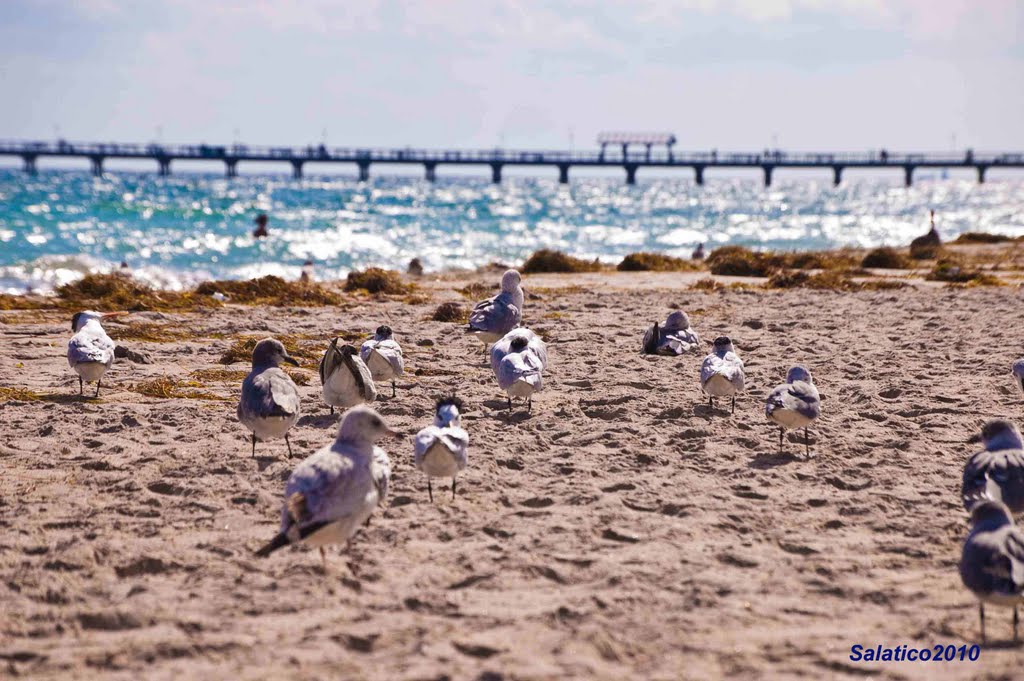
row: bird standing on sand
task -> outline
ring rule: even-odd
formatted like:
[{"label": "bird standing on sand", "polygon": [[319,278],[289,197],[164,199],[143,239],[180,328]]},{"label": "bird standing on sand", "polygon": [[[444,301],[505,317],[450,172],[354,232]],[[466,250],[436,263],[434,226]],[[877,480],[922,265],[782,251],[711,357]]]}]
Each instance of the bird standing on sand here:
[{"label": "bird standing on sand", "polygon": [[96,382],[95,398],[99,396],[102,378],[114,361],[115,353],[115,345],[100,324],[99,320],[127,314],[127,312],[100,313],[93,311],[84,311],[72,315],[72,329],[75,333],[68,343],[67,356],[69,366],[79,375],[80,395],[84,395],[84,382]]},{"label": "bird standing on sand", "polygon": [[1023,392],[1024,390],[1024,358],[1020,358],[1013,363],[1012,368],[1012,373],[1016,385],[1020,387]]},{"label": "bird standing on sand", "polygon": [[[510,342],[509,352],[502,357],[494,370],[499,386],[508,395],[508,407],[511,412],[513,398],[522,398],[527,400],[527,410],[532,411],[532,395],[543,389],[542,373],[546,366],[546,361],[541,359],[541,355],[531,346],[531,341],[522,333],[513,336]],[[543,348],[543,342],[538,338],[536,342]],[[546,357],[546,348],[543,355]]]},{"label": "bird standing on sand", "polygon": [[1014,513],[1024,512],[1024,442],[1018,429],[1010,422],[1003,420],[991,420],[984,425],[980,433],[969,439],[971,443],[983,442],[984,449],[971,456],[965,465],[963,476],[962,491],[965,507],[969,510],[975,498],[984,492],[1001,501]]},{"label": "bird standing on sand", "polygon": [[483,342],[485,355],[488,344],[497,341],[521,323],[524,301],[524,294],[520,285],[521,276],[518,271],[511,269],[502,274],[501,291],[498,295],[476,304],[471,312],[467,332],[475,335]]},{"label": "bird standing on sand", "polygon": [[802,366],[793,366],[787,373],[786,382],[776,387],[766,399],[765,412],[768,419],[779,425],[779,451],[782,451],[785,430],[804,428],[806,451],[810,455],[808,425],[820,416],[820,396],[813,382],[809,370]]},{"label": "bird standing on sand", "polygon": [[643,354],[652,354],[671,356],[677,356],[688,352],[695,351],[699,348],[700,340],[698,334],[691,328],[688,316],[684,311],[673,311],[661,327],[657,322],[644,335],[642,350]]},{"label": "bird standing on sand", "polygon": [[335,407],[348,408],[363,403],[370,403],[376,400],[377,390],[369,369],[360,357],[357,348],[347,344],[338,347],[339,338],[334,338],[319,365],[319,373],[322,385],[322,392],[325,402],[330,405],[332,415]]},{"label": "bird standing on sand", "polygon": [[279,534],[255,554],[264,558],[283,546],[299,543],[319,547],[324,572],[327,568],[324,545],[334,543],[347,543],[364,524],[387,494],[387,481],[390,475],[390,463],[386,452],[374,443],[386,436],[397,436],[374,410],[365,406],[357,406],[343,415],[335,441],[319,450],[297,465],[286,483]]},{"label": "bird standing on sand", "polygon": [[912,258],[919,259],[930,259],[936,257],[942,245],[941,239],[935,225],[935,213],[932,209],[930,212],[930,228],[929,232],[922,236],[913,239],[910,245],[910,254]]},{"label": "bird standing on sand", "polygon": [[1010,510],[1003,503],[990,499],[976,500],[971,507],[971,530],[964,544],[959,569],[962,582],[979,600],[979,613],[981,640],[986,643],[984,607],[986,603],[1013,608],[1013,641],[1017,642],[1019,618],[1017,607],[1024,602],[1024,531],[1014,525]]},{"label": "bird standing on sand", "polygon": [[497,372],[502,360],[512,351],[512,342],[518,337],[524,338],[530,351],[540,360],[542,369],[546,371],[548,362],[546,344],[536,333],[525,327],[518,327],[509,332],[492,346],[490,356],[492,371]]},{"label": "bird standing on sand", "polygon": [[745,378],[743,362],[735,352],[730,338],[726,336],[720,336],[713,341],[713,350],[704,360],[701,367],[700,378],[702,389],[709,397],[709,408],[713,408],[715,397],[732,397],[732,413],[734,413],[736,394],[743,391]]},{"label": "bird standing on sand", "polygon": [[456,494],[456,476],[468,464],[468,434],[461,426],[461,413],[463,409],[463,402],[453,395],[439,399],[435,406],[435,417],[432,425],[420,430],[415,437],[414,444],[415,457],[414,461],[416,468],[427,475],[429,499],[433,503],[431,477],[450,477],[452,481],[452,499]]},{"label": "bird standing on sand", "polygon": [[279,367],[283,362],[298,366],[298,362],[290,356],[280,341],[272,338],[267,338],[258,342],[253,351],[251,371],[242,384],[241,398],[237,408],[238,419],[252,432],[252,454],[255,458],[256,442],[284,437],[290,456],[292,456],[288,432],[301,415],[301,401],[295,382]]},{"label": "bird standing on sand", "polygon": [[392,329],[385,325],[376,328],[375,337],[363,343],[360,352],[360,356],[367,366],[374,381],[391,381],[393,398],[396,394],[395,377],[403,375],[404,369],[403,353],[399,344],[394,340]]}]

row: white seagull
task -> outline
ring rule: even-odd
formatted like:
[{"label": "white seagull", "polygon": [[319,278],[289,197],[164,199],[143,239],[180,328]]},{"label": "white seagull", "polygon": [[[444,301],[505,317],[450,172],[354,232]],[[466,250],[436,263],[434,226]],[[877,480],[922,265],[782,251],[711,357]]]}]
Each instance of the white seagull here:
[{"label": "white seagull", "polygon": [[645,334],[642,349],[643,354],[651,354],[677,356],[699,349],[700,343],[699,335],[692,329],[687,313],[680,311],[673,311],[661,327],[656,321]]},{"label": "white seagull", "polygon": [[288,432],[301,416],[301,401],[295,382],[279,367],[283,362],[298,366],[298,362],[289,355],[281,342],[270,337],[258,342],[253,351],[251,371],[242,384],[241,396],[237,409],[237,417],[252,433],[252,454],[255,458],[256,442],[283,437],[292,457]]},{"label": "white seagull", "polygon": [[79,375],[80,395],[84,394],[84,382],[96,382],[95,398],[99,396],[101,380],[114,361],[115,345],[101,326],[99,320],[127,314],[127,312],[100,313],[93,311],[83,311],[72,315],[72,328],[75,333],[68,343],[67,356],[69,366]]},{"label": "white seagull", "polygon": [[[543,389],[542,371],[547,367],[539,354],[530,347],[530,341],[523,335],[516,335],[511,339],[509,352],[501,359],[494,371],[500,388],[507,393],[509,410],[511,411],[513,398],[526,398],[528,411],[532,411],[532,395]],[[538,340],[543,346],[543,341]]]},{"label": "white seagull", "polygon": [[971,443],[983,443],[984,449],[972,455],[964,466],[962,491],[965,507],[970,511],[974,498],[983,493],[998,499],[1014,513],[1024,512],[1024,441],[1016,426],[1006,420],[991,420],[982,427],[981,433],[969,439]]},{"label": "white seagull", "polygon": [[467,332],[475,335],[483,342],[485,355],[489,343],[495,342],[521,323],[524,301],[524,294],[520,285],[521,276],[518,271],[511,269],[502,274],[501,291],[498,295],[476,304],[471,312]]},{"label": "white seagull", "polygon": [[325,401],[331,408],[332,415],[335,407],[348,408],[363,403],[371,403],[376,400],[377,390],[369,369],[360,357],[355,347],[346,344],[339,348],[338,344],[339,338],[334,338],[319,365],[319,374],[322,384],[322,394]]},{"label": "white seagull", "polygon": [[735,409],[735,397],[737,393],[743,391],[745,378],[742,361],[735,352],[730,338],[726,336],[719,336],[713,342],[714,350],[703,360],[700,375],[702,389],[709,397],[709,407],[713,408],[715,397],[732,397],[732,413]]},{"label": "white seagull", "polygon": [[366,341],[361,345],[360,356],[369,370],[374,381],[391,381],[392,389],[392,397],[396,395],[395,378],[402,375],[404,371],[403,353],[399,344],[394,340],[392,328],[382,325],[376,329],[374,338]]},{"label": "white seagull", "polygon": [[971,530],[964,544],[959,569],[962,582],[979,600],[979,615],[982,645],[986,643],[984,603],[1013,607],[1013,641],[1018,641],[1018,605],[1024,604],[1024,532],[1014,524],[1010,510],[1002,502],[982,498],[971,505]]},{"label": "white seagull", "polygon": [[357,406],[343,415],[335,441],[308,457],[295,468],[286,485],[282,510],[280,531],[274,539],[255,553],[264,558],[283,546],[299,543],[319,547],[324,571],[327,569],[324,547],[328,543],[348,543],[386,496],[390,465],[386,452],[375,444],[381,437],[398,435],[387,427],[377,412],[367,406]]},{"label": "white seagull", "polygon": [[435,417],[432,425],[420,430],[415,437],[414,444],[415,456],[414,460],[416,468],[426,474],[428,482],[428,496],[433,503],[431,477],[450,477],[452,481],[452,499],[456,494],[456,476],[468,464],[468,434],[461,426],[461,413],[463,409],[463,401],[454,396],[439,399],[435,406]]},{"label": "white seagull", "polygon": [[785,430],[804,428],[806,451],[810,455],[808,425],[820,416],[820,397],[811,377],[809,370],[802,366],[793,366],[787,373],[786,382],[776,387],[766,399],[765,412],[768,419],[780,426],[779,443],[779,451],[782,451]]}]

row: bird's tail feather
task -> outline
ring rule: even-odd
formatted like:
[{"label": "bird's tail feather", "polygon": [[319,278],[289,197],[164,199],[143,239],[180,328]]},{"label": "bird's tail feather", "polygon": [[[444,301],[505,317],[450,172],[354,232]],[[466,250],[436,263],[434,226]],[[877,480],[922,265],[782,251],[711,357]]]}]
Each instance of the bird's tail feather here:
[{"label": "bird's tail feather", "polygon": [[258,557],[266,557],[278,549],[288,545],[290,542],[289,538],[283,533],[279,533],[272,541],[254,553]]}]

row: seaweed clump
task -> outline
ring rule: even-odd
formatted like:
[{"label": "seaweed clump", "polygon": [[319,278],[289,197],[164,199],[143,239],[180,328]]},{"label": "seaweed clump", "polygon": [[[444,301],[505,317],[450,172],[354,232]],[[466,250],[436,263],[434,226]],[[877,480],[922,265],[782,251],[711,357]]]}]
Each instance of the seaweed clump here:
[{"label": "seaweed clump", "polygon": [[337,305],[343,300],[340,295],[318,284],[310,282],[289,282],[277,276],[269,275],[255,279],[238,281],[230,280],[202,282],[195,290],[196,295],[211,296],[216,293],[226,295],[232,303],[256,305],[266,305],[278,307],[294,305],[316,306]]},{"label": "seaweed clump", "polygon": [[959,235],[953,242],[959,244],[992,244],[1016,241],[1021,241],[1020,237],[1016,238],[1004,235],[980,232],[966,232]]},{"label": "seaweed clump", "polygon": [[899,251],[891,247],[878,247],[867,253],[861,262],[861,266],[865,268],[886,269],[908,269],[911,265],[910,260]]},{"label": "seaweed clump", "polygon": [[780,272],[773,275],[764,286],[769,289],[780,289],[807,288],[819,290],[849,291],[898,289],[906,286],[905,282],[893,280],[878,280],[867,282],[857,281],[840,271],[825,271],[813,274],[803,271],[794,271],[790,272]]},{"label": "seaweed clump", "polygon": [[376,268],[369,268],[363,271],[353,271],[349,273],[345,285],[345,291],[351,291],[364,290],[372,294],[378,293],[399,295],[411,292],[414,287],[410,284],[405,284],[398,272]]},{"label": "seaweed clump", "polygon": [[596,260],[590,261],[580,259],[555,250],[543,249],[533,253],[524,264],[520,270],[522,274],[549,273],[565,273],[594,272],[602,270],[603,266]]},{"label": "seaweed clump", "polygon": [[453,323],[468,323],[468,313],[462,305],[456,302],[446,302],[439,305],[435,310],[431,318],[434,321]]},{"label": "seaweed clump", "polygon": [[1004,282],[995,276],[979,270],[966,267],[961,261],[954,259],[940,259],[925,278],[929,280],[946,282],[952,284],[962,284],[978,286],[1001,286]]},{"label": "seaweed clump", "polygon": [[216,307],[220,305],[218,301],[207,298],[200,298],[193,292],[157,291],[142,283],[119,274],[89,274],[79,280],[59,287],[56,292],[61,307],[76,309],[127,310],[132,311],[166,311],[189,310],[201,307]]},{"label": "seaweed clump", "polygon": [[693,261],[657,253],[642,252],[628,254],[617,266],[617,271],[670,271],[674,272],[685,271],[692,271],[700,269],[700,265]]},{"label": "seaweed clump", "polygon": [[152,397],[167,399],[179,398],[224,401],[230,399],[200,390],[204,386],[196,381],[185,381],[174,379],[164,376],[145,382],[129,385],[127,389],[132,392]]},{"label": "seaweed clump", "polygon": [[714,250],[708,257],[706,261],[711,272],[716,275],[739,276],[769,276],[776,268],[764,254],[752,251],[744,246],[725,246]]},{"label": "seaweed clump", "polygon": [[[299,335],[276,335],[273,337],[283,343],[291,356],[298,360],[313,363],[319,362],[327,343],[319,343]],[[241,362],[250,363],[252,359],[252,354],[256,344],[268,336],[244,336],[234,340],[218,361],[226,365]]]}]

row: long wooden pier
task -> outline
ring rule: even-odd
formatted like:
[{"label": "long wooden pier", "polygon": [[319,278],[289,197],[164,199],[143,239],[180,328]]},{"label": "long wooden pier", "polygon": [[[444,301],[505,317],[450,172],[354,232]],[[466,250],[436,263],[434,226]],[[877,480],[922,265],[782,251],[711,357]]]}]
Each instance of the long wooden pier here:
[{"label": "long wooden pier", "polygon": [[155,162],[160,175],[170,175],[172,163],[200,160],[224,162],[227,177],[235,177],[240,162],[283,162],[291,165],[293,177],[300,179],[307,163],[342,163],[355,165],[361,182],[369,179],[371,165],[402,164],[423,165],[426,180],[434,181],[440,165],[488,166],[494,183],[500,183],[505,166],[550,166],[558,169],[560,183],[567,183],[572,167],[621,167],[627,184],[634,184],[640,168],[691,168],[698,185],[704,184],[705,170],[716,168],[754,168],[763,172],[765,186],[771,186],[773,173],[778,168],[819,168],[832,171],[833,184],[840,184],[845,169],[889,169],[903,172],[906,186],[911,186],[916,168],[967,168],[976,170],[978,182],[984,182],[987,170],[994,168],[1024,168],[1024,152],[976,152],[913,153],[880,151],[859,153],[839,152],[787,152],[776,150],[748,153],[707,151],[675,152],[671,148],[652,150],[651,145],[638,152],[624,146],[590,151],[468,150],[396,149],[316,146],[284,147],[242,145],[182,145],[52,141],[0,141],[0,155],[21,157],[26,172],[36,173],[38,159],[45,157],[81,158],[89,160],[94,175],[102,175],[107,159],[149,159]]}]

